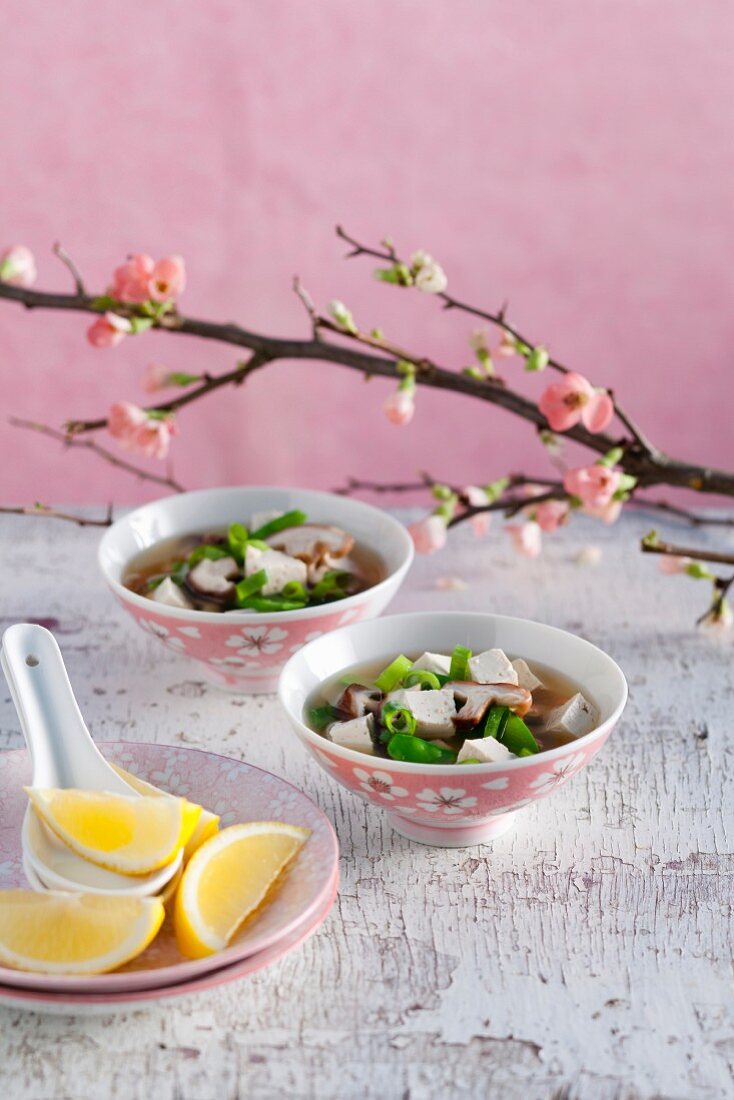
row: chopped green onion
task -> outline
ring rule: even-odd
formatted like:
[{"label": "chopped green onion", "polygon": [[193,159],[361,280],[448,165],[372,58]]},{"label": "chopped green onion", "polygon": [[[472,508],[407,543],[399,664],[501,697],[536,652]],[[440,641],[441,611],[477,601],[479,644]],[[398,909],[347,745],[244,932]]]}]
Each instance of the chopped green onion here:
[{"label": "chopped green onion", "polygon": [[395,689],[410,670],[412,663],[405,655],[398,655],[380,674],[375,681],[375,686],[386,693]]},{"label": "chopped green onion", "polygon": [[332,706],[326,704],[311,709],[308,713],[308,719],[311,726],[315,728],[318,732],[322,732],[326,727],[338,717],[338,711]]},{"label": "chopped green onion", "polygon": [[540,751],[540,747],[533,734],[524,721],[515,714],[511,713],[506,722],[501,735],[497,738],[512,752],[519,756],[524,748],[530,754],[534,754]]},{"label": "chopped green onion", "polygon": [[246,527],[240,523],[234,523],[229,526],[227,539],[229,548],[232,555],[239,564],[243,563],[248,541],[248,532]]},{"label": "chopped green onion", "polygon": [[466,759],[456,762],[460,765],[471,764],[478,764],[483,762],[477,758],[464,758]]},{"label": "chopped green onion", "polygon": [[436,674],[426,670],[411,670],[404,679],[403,683],[406,688],[419,684],[422,690],[436,689],[440,689],[441,684]]},{"label": "chopped green onion", "polygon": [[299,581],[294,580],[286,583],[282,589],[281,594],[284,598],[294,600],[301,600],[306,601],[308,597],[305,586]]},{"label": "chopped green onion", "polygon": [[255,548],[262,551],[266,551],[271,549],[267,543],[259,539],[251,537],[248,541],[248,546]]},{"label": "chopped green onion", "polygon": [[436,673],[435,676],[438,681],[440,686],[442,687],[452,679],[451,676],[446,674]]},{"label": "chopped green onion", "polygon": [[486,737],[490,736],[501,741],[504,730],[511,712],[507,706],[491,706],[487,714],[483,735],[481,736]]},{"label": "chopped green onion", "polygon": [[204,544],[195,548],[190,554],[188,558],[188,564],[191,568],[203,559],[216,560],[231,556],[229,550],[217,545]]},{"label": "chopped green onion", "polygon": [[517,754],[518,757],[525,757],[535,755],[529,748],[522,748]]},{"label": "chopped green onion", "polygon": [[397,702],[387,701],[382,708],[381,719],[383,724],[391,734],[414,734],[417,727],[417,721],[409,708]]},{"label": "chopped green onion", "polygon": [[236,584],[236,597],[238,607],[244,607],[248,599],[258,593],[267,582],[268,576],[266,570],[260,570]]},{"label": "chopped green onion", "polygon": [[290,527],[298,526],[306,522],[307,518],[306,514],[298,510],[293,510],[263,525],[251,534],[253,539],[264,540],[273,535],[281,531]]},{"label": "chopped green onion", "polygon": [[240,605],[244,609],[250,609],[264,612],[277,611],[287,611],[296,610],[306,607],[305,601],[291,601],[283,599],[277,596],[268,597],[250,596]]},{"label": "chopped green onion", "polygon": [[316,584],[312,590],[311,595],[311,600],[322,600],[334,594],[342,594],[343,588],[347,581],[351,578],[351,574],[341,571],[332,570],[327,572],[321,580]]},{"label": "chopped green onion", "polygon": [[472,651],[466,647],[457,644],[452,653],[449,674],[450,680],[463,681],[470,681],[469,660],[472,655]]},{"label": "chopped green onion", "polygon": [[402,761],[418,763],[445,764],[454,763],[457,755],[451,750],[444,749],[420,738],[408,734],[398,733],[391,738],[387,746],[388,755],[393,759]]}]

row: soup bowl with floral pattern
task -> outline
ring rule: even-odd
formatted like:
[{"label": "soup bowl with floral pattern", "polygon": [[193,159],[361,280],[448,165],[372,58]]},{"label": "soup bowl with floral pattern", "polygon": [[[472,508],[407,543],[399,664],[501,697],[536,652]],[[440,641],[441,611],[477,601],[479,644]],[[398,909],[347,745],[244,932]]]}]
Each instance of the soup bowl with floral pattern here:
[{"label": "soup bowl with floral pattern", "polygon": [[[627,685],[621,669],[605,652],[578,636],[537,622],[486,613],[456,612],[401,614],[342,628],[304,646],[285,665],[279,682],[279,696],[294,731],[314,760],[331,778],[361,798],[386,811],[391,825],[406,838],[437,846],[458,847],[491,841],[510,829],[519,811],[538,799],[546,798],[580,772],[602,747],[619,720],[627,701]],[[512,757],[500,763],[420,764],[399,761],[339,746],[308,726],[306,714],[315,701],[319,686],[345,670],[388,662],[401,652],[411,657],[427,652],[450,654],[458,643],[478,653],[498,647],[512,657],[525,659],[530,666],[545,666],[578,685],[580,690],[598,709],[598,722],[591,731],[567,744],[525,757]]]},{"label": "soup bowl with floral pattern", "polygon": [[[414,544],[403,525],[385,512],[357,500],[329,493],[293,488],[263,487],[232,487],[186,492],[141,506],[115,522],[102,537],[98,554],[99,566],[117,601],[144,631],[172,651],[197,662],[205,679],[229,691],[254,694],[274,691],[284,662],[306,643],[348,623],[378,616],[396,593],[412,562]],[[274,511],[285,512],[297,509],[305,512],[310,522],[336,525],[355,537],[356,542],[376,554],[382,563],[382,580],[358,593],[330,603],[289,611],[263,612],[247,611],[211,612],[163,605],[128,589],[122,581],[133,558],[162,541],[226,528],[234,522],[244,523],[255,513]]]}]

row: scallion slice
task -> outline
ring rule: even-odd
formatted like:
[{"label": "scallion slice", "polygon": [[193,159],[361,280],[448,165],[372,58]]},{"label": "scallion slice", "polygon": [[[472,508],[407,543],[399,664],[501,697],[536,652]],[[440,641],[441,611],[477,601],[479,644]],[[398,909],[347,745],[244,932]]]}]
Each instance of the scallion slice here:
[{"label": "scallion slice", "polygon": [[240,523],[234,523],[229,526],[227,539],[230,552],[239,565],[243,563],[248,541],[248,532],[246,527]]},{"label": "scallion slice", "polygon": [[305,587],[302,582],[294,580],[286,583],[282,589],[281,594],[284,598],[292,600],[302,600],[306,602],[308,597]]},{"label": "scallion slice", "polygon": [[407,657],[401,654],[386,667],[375,680],[375,686],[386,693],[395,689],[401,682],[404,677],[411,669],[412,663]]},{"label": "scallion slice", "polygon": [[388,701],[383,705],[381,713],[381,721],[391,734],[406,734],[413,735],[417,727],[417,720],[408,707],[392,701]]},{"label": "scallion slice", "polygon": [[268,578],[267,572],[263,569],[258,571],[247,578],[238,583],[236,587],[236,594],[237,604],[240,608],[245,606],[248,599],[258,593],[267,582]]},{"label": "scallion slice", "polygon": [[216,560],[231,556],[229,550],[217,545],[204,544],[195,548],[190,554],[188,558],[188,564],[191,568],[203,559]]},{"label": "scallion slice", "polygon": [[252,538],[260,540],[264,540],[273,535],[281,531],[290,527],[298,526],[306,522],[307,518],[306,514],[299,510],[293,510],[263,525],[252,533]]},{"label": "scallion slice", "polygon": [[469,660],[473,651],[462,645],[457,645],[452,652],[449,675],[451,680],[462,681],[466,681],[470,680]]},{"label": "scallion slice", "polygon": [[438,689],[442,686],[436,674],[426,670],[411,670],[405,677],[403,682],[405,687],[408,688],[417,684],[420,685],[422,690]]}]

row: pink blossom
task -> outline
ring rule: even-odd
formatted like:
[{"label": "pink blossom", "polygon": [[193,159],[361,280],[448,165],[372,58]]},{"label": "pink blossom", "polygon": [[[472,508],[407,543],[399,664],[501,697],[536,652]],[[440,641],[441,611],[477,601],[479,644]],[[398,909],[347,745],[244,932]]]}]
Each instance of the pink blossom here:
[{"label": "pink blossom", "polygon": [[548,500],[538,505],[534,510],[534,517],[538,525],[544,532],[551,533],[567,522],[570,508],[569,503],[563,500]]},{"label": "pink blossom", "polygon": [[170,386],[170,370],[165,365],[157,363],[151,363],[145,370],[142,381],[142,387],[145,392],[154,393]]},{"label": "pink blossom", "polygon": [[123,449],[140,453],[148,457],[165,458],[169,449],[171,437],[178,434],[178,428],[172,418],[160,419],[150,417],[146,411],[130,402],[118,402],[110,408],[108,416],[108,430]]},{"label": "pink blossom", "polygon": [[22,287],[31,287],[36,280],[37,272],[34,255],[26,246],[16,245],[9,248],[0,255],[0,281]]},{"label": "pink blossom", "polygon": [[435,584],[436,588],[443,591],[459,591],[466,590],[468,586],[467,582],[461,578],[456,576],[444,576],[436,579]]},{"label": "pink blossom", "polygon": [[155,264],[148,283],[149,297],[158,302],[168,301],[176,298],[185,288],[186,277],[184,260],[181,256],[175,255],[160,260]]},{"label": "pink blossom", "polygon": [[109,289],[110,295],[123,302],[130,303],[141,303],[147,301],[150,297],[149,282],[153,273],[155,265],[154,260],[148,254],[132,254],[125,263],[116,269],[113,275],[113,282]]},{"label": "pink blossom", "polygon": [[417,552],[424,554],[431,554],[443,548],[447,540],[446,521],[440,516],[432,514],[411,525],[408,530],[412,538]]},{"label": "pink blossom", "polygon": [[539,556],[542,549],[542,539],[541,528],[537,522],[531,520],[520,524],[507,524],[504,529],[511,535],[515,548],[520,554],[532,558]]},{"label": "pink blossom", "polygon": [[[484,507],[489,503],[487,495],[484,489],[476,486],[467,486],[462,490],[462,494],[466,499],[470,506],[475,507]],[[491,524],[491,513],[485,512],[471,517],[470,524],[476,537],[480,538],[486,536]]]},{"label": "pink blossom", "polygon": [[667,575],[674,575],[683,574],[691,563],[691,559],[683,556],[669,555],[665,555],[660,558],[659,565],[660,572]]},{"label": "pink blossom", "polygon": [[584,506],[583,510],[586,515],[600,520],[607,525],[611,525],[617,521],[622,511],[623,505],[623,501],[611,499],[606,505],[592,506]]},{"label": "pink blossom", "polygon": [[596,391],[585,377],[570,371],[559,381],[548,386],[539,400],[539,408],[548,421],[553,431],[564,432],[581,421],[588,430],[594,433],[602,431],[610,422],[614,413],[613,403],[608,393]]},{"label": "pink blossom", "polygon": [[517,354],[517,342],[514,336],[508,331],[503,329],[500,343],[493,354],[504,357],[509,357]]},{"label": "pink blossom", "polygon": [[587,510],[592,509],[603,508],[610,503],[620,484],[621,476],[620,472],[602,465],[595,464],[585,467],[581,467],[568,470],[565,475],[563,484],[568,493],[579,498]]},{"label": "pink blossom", "polygon": [[129,320],[108,311],[102,316],[95,320],[87,331],[87,339],[92,346],[99,348],[114,347],[122,341],[125,335],[132,331],[132,326]]},{"label": "pink blossom", "polygon": [[407,424],[412,420],[415,410],[415,405],[413,391],[408,389],[397,389],[388,396],[383,405],[383,410],[388,420],[393,424],[401,426]]}]

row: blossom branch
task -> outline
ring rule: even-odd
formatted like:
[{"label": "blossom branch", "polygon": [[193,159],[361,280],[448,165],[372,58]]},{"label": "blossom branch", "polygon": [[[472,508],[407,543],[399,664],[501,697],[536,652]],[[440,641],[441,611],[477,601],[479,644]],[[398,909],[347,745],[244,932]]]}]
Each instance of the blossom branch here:
[{"label": "blossom branch", "polygon": [[113,521],[113,505],[109,505],[105,517],[96,519],[64,512],[41,503],[37,502],[29,506],[0,506],[0,514],[5,514],[27,516],[39,516],[71,522],[79,526],[109,527]]},{"label": "blossom branch", "polygon": [[660,540],[652,533],[641,540],[640,547],[643,553],[663,555],[692,560],[719,564],[734,565],[734,555],[700,548],[682,546]]},{"label": "blossom branch", "polygon": [[76,264],[70,255],[59,242],[55,242],[52,251],[68,269],[73,279],[77,296],[86,297],[86,290],[84,282],[80,272]]}]

